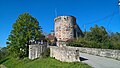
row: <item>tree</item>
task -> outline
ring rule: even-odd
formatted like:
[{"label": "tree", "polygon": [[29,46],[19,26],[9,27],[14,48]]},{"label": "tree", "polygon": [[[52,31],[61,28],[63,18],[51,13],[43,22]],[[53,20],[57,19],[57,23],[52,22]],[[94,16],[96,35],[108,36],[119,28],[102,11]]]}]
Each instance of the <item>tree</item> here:
[{"label": "tree", "polygon": [[96,25],[95,26],[90,28],[90,32],[86,32],[84,37],[85,41],[89,44],[86,46],[90,47],[99,48],[112,48],[112,42],[111,44],[109,35],[104,27],[102,26],[98,27],[100,26]]},{"label": "tree", "polygon": [[19,15],[17,20],[16,21],[13,25],[12,28],[13,26],[13,30],[11,30],[10,35],[9,35],[7,44],[9,45],[9,51],[13,53],[14,55],[15,56],[20,58],[26,56],[28,56],[28,45],[31,43],[28,41],[32,40],[36,40],[36,41],[40,39],[42,31],[40,26],[39,25],[39,24],[36,18],[32,17],[29,13],[24,13],[20,15]]},{"label": "tree", "polygon": [[110,40],[113,46],[113,49],[119,49],[120,51],[120,33],[117,32],[115,33],[112,32],[110,35]]},{"label": "tree", "polygon": [[106,30],[103,26],[98,27],[96,24],[95,26],[90,28],[90,32],[86,32],[85,39],[86,37],[86,40],[92,41],[101,42],[99,43],[107,41],[109,37],[108,38],[108,34]]},{"label": "tree", "polygon": [[120,42],[120,33],[117,32],[115,33],[112,32],[110,36],[112,41],[116,42],[114,41],[119,42]]},{"label": "tree", "polygon": [[8,49],[5,47],[1,48],[0,49],[0,63],[1,65],[2,61],[6,60],[5,59],[8,55]]}]

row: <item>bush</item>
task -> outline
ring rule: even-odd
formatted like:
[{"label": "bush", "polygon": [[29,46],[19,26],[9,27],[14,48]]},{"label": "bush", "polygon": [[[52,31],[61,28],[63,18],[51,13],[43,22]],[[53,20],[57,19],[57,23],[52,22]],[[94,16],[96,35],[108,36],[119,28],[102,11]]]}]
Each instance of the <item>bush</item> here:
[{"label": "bush", "polygon": [[84,40],[83,38],[82,38],[80,39],[75,39],[72,41],[68,42],[67,46],[71,46],[80,47],[85,47],[92,48],[96,48],[109,49],[119,49],[120,51],[120,42],[113,42],[109,41],[103,42],[99,43],[101,42],[91,41]]},{"label": "bush", "polygon": [[93,41],[88,41],[88,43],[85,47],[95,48],[99,48],[100,46],[98,45],[100,44]]},{"label": "bush", "polygon": [[81,39],[75,39],[71,41],[68,41],[68,42],[67,46],[71,46],[82,47],[88,47],[89,44],[90,43],[83,38],[79,38]]}]

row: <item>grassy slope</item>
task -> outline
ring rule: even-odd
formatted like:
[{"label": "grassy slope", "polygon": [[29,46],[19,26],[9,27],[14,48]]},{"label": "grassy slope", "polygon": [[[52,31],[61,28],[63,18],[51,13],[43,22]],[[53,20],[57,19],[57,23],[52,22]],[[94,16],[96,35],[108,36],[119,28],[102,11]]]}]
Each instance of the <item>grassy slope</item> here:
[{"label": "grassy slope", "polygon": [[10,68],[92,68],[86,64],[79,62],[68,63],[66,62],[61,62],[57,60],[50,58],[45,58],[33,60],[30,60],[27,58],[23,60],[19,60],[11,58],[9,58],[9,59],[2,63],[3,64],[7,67]]}]

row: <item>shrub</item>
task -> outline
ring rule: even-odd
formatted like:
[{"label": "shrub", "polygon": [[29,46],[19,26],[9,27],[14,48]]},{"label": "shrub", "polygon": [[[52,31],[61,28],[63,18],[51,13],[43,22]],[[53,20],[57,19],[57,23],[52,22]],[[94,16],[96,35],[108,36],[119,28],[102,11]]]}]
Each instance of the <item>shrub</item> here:
[{"label": "shrub", "polygon": [[100,42],[93,41],[89,41],[81,39],[82,40],[78,39],[80,40],[75,40],[71,42],[68,42],[67,46],[71,46],[80,47],[85,47],[92,48],[96,48],[109,49],[116,49],[120,50],[120,42],[116,42],[108,41],[100,43]]}]

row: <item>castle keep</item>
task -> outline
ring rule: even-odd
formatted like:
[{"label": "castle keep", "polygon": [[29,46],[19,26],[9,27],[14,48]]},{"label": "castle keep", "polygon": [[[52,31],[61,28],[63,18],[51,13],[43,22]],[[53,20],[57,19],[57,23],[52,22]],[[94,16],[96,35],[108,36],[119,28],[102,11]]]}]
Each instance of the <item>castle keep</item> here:
[{"label": "castle keep", "polygon": [[73,39],[83,36],[83,34],[81,30],[77,24],[76,22],[76,18],[73,16],[58,16],[58,17],[54,19],[54,22],[55,26],[54,24],[55,28],[54,26],[55,35],[57,42],[57,46],[63,46],[67,44],[63,44],[70,39]]}]

